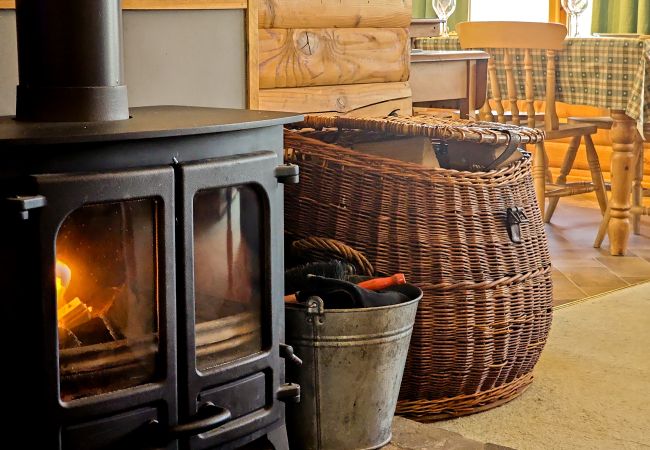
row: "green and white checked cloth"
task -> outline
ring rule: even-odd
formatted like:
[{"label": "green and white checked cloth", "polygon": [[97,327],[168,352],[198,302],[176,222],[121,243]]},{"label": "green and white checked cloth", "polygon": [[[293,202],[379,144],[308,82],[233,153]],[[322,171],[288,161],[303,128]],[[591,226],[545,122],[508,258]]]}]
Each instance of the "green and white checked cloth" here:
[{"label": "green and white checked cloth", "polygon": [[[570,38],[565,40],[564,49],[556,53],[556,99],[564,103],[624,110],[628,116],[637,121],[637,127],[641,130],[644,122],[650,124],[650,39],[628,38],[596,37],[592,38]],[[532,51],[534,71],[534,94],[536,99],[542,100],[545,94],[546,64],[545,51]],[[414,47],[425,50],[461,50],[457,36],[448,38],[416,38]],[[521,99],[525,99],[524,74],[524,50],[515,50],[513,68]],[[497,74],[503,99],[507,97],[505,73],[502,69]],[[502,67],[503,50],[490,50],[497,63],[497,67]]]}]

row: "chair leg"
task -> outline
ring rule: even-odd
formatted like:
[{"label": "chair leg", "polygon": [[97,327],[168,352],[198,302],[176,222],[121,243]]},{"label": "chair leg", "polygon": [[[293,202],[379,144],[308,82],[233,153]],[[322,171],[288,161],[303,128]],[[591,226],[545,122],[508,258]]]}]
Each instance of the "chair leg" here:
[{"label": "chair leg", "polygon": [[482,107],[480,108],[479,113],[479,118],[484,121],[488,121],[490,122],[494,121],[494,118],[492,114],[492,110],[489,104],[489,101],[486,99]]},{"label": "chair leg", "polygon": [[544,217],[545,201],[545,196],[546,182],[545,178],[546,174],[546,170],[545,163],[547,159],[543,141],[536,144],[536,149],[533,160],[533,176],[536,195],[542,217]]},{"label": "chair leg", "polygon": [[[581,140],[581,135],[573,137],[565,154],[565,157],[555,184],[561,185],[566,184],[566,178],[574,163]],[[553,215],[559,201],[560,197],[551,197],[544,217],[544,222],[549,223]]]},{"label": "chair leg", "polygon": [[609,206],[606,210],[598,230],[593,246],[595,248],[600,248],[607,232],[608,227],[610,219],[610,210]]},{"label": "chair leg", "polygon": [[590,168],[592,181],[597,198],[602,214],[604,215],[607,209],[607,198],[605,185],[603,176],[599,161],[598,155],[590,135],[584,135],[588,163]]},{"label": "chair leg", "polygon": [[[643,188],[642,184],[644,173],[644,159],[643,140],[638,139],[636,143],[637,149],[636,168],[632,191],[633,197],[632,206],[642,206],[643,192]],[[641,232],[640,228],[641,214],[632,214],[633,228],[634,235],[639,235]]]},{"label": "chair leg", "polygon": [[553,183],[553,179],[552,172],[550,168],[550,163],[547,152],[545,150],[544,152],[544,166],[546,169],[546,183],[550,184]]}]

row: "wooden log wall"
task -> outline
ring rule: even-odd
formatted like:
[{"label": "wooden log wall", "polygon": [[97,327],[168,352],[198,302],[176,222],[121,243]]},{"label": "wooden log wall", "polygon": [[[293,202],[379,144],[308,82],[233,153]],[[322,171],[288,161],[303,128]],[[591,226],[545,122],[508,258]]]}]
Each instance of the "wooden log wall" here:
[{"label": "wooden log wall", "polygon": [[402,111],[407,110],[411,107],[411,93],[410,86],[405,82],[398,82],[394,83],[377,83],[295,88],[260,89],[260,104],[265,109],[280,111],[295,111],[305,113],[334,113],[357,116],[368,115],[384,115],[396,110]]},{"label": "wooden log wall", "polygon": [[412,9],[410,0],[260,0],[259,15],[259,28],[266,28],[320,28],[408,28],[411,21]]},{"label": "wooden log wall", "polygon": [[299,87],[348,84],[407,81],[409,76],[409,57],[408,32],[403,28],[326,28],[324,29],[263,29],[259,31],[260,88]]},{"label": "wooden log wall", "polygon": [[412,114],[411,93],[408,83],[410,51],[408,29],[411,19],[411,0],[260,0],[259,17],[259,108],[263,109],[300,112],[358,115],[381,115],[396,111],[400,114]]}]

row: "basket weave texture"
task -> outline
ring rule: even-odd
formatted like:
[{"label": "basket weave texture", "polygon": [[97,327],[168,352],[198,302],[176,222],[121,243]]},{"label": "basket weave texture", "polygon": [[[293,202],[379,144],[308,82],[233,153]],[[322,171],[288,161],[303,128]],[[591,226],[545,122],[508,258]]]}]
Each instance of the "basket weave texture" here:
[{"label": "basket weave texture", "polygon": [[[536,201],[528,156],[509,166],[489,172],[466,172],[435,168],[369,155],[307,136],[311,134],[335,143],[337,130],[307,131],[285,133],[286,160],[300,166],[300,184],[285,187],[285,229],[290,240],[316,236],[339,240],[365,254],[378,272],[391,273],[404,272],[408,281],[425,291],[417,314],[396,412],[425,422],[477,412],[499,405],[519,395],[532,382],[532,372],[546,341],[552,318],[552,290],[550,257],[542,220]],[[515,244],[509,238],[506,227],[507,207],[522,207],[529,221],[521,225],[521,244]],[[381,120],[393,123],[394,119],[346,119],[345,126],[359,133],[377,133]],[[314,127],[341,125],[340,119],[308,117],[303,125]],[[391,134],[424,135],[417,122],[400,119],[408,124]],[[533,133],[527,136],[533,142],[544,137]],[[503,143],[499,137],[492,144]],[[475,133],[469,140],[478,141]]]},{"label": "basket weave texture", "polygon": [[544,140],[544,132],[538,129],[499,123],[474,121],[468,120],[436,117],[428,115],[410,116],[411,117],[397,116],[370,118],[307,115],[303,122],[299,122],[293,125],[298,128],[324,128],[357,129],[369,132],[379,132],[386,135],[417,136],[423,136],[437,139],[463,141],[495,145],[508,143],[510,136],[508,131],[519,134],[522,144],[533,144]]}]

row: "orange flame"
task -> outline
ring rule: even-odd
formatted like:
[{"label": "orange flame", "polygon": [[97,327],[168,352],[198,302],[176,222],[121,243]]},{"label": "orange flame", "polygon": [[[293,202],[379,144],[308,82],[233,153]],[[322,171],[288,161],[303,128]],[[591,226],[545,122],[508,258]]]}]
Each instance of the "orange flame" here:
[{"label": "orange flame", "polygon": [[70,269],[68,265],[58,259],[56,262],[55,276],[56,274],[56,282],[57,304],[60,305],[64,302],[65,292],[69,285],[71,280],[72,274]]},{"label": "orange flame", "polygon": [[55,273],[57,301],[57,311],[59,326],[67,328],[71,328],[77,326],[86,322],[92,318],[92,308],[87,306],[77,297],[66,302],[65,294],[72,278],[72,272],[68,265],[57,259],[56,264]]}]

